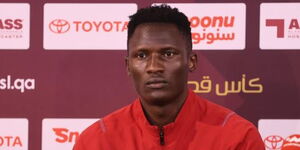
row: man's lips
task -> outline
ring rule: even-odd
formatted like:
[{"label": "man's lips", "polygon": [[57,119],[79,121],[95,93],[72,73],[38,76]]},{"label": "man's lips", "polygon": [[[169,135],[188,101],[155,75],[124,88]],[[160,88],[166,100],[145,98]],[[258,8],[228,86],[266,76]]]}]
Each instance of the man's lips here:
[{"label": "man's lips", "polygon": [[168,83],[166,80],[162,79],[151,79],[146,82],[146,87],[153,89],[159,89],[165,87]]}]

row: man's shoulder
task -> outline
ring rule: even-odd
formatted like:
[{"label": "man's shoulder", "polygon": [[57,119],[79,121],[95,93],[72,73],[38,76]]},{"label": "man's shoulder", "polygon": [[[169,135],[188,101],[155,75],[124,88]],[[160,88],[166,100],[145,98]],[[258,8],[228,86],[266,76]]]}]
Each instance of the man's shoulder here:
[{"label": "man's shoulder", "polygon": [[252,137],[252,138],[260,141],[261,139],[257,129],[255,125],[249,121],[239,115],[233,111],[218,104],[216,104],[207,100],[203,98],[199,97],[199,104],[201,109],[202,107],[201,115],[198,121],[199,128],[200,127],[204,128],[212,132],[217,132],[216,135],[223,135],[224,137],[228,137],[228,139],[236,139],[245,140],[245,138],[247,138]]},{"label": "man's shoulder", "polygon": [[133,107],[138,104],[136,99],[133,103],[123,107],[109,114],[103,118],[102,119],[105,125],[105,126],[109,126],[113,128],[114,128],[121,124],[125,124],[132,123],[133,120],[134,122],[133,112],[134,108]]},{"label": "man's shoulder", "polygon": [[228,128],[235,128],[238,126],[242,127],[245,129],[244,127],[255,127],[252,123],[239,115],[233,111],[225,107],[210,101],[204,98],[200,97],[198,97],[200,108],[202,111],[200,118],[199,118],[201,122],[211,125],[216,126]]},{"label": "man's shoulder", "polygon": [[87,139],[91,139],[95,137],[95,136],[99,136],[100,134],[104,132],[104,129],[102,125],[103,124],[103,120],[101,119],[99,119],[83,131],[80,136],[85,138]]},{"label": "man's shoulder", "polygon": [[105,132],[107,132],[110,128],[117,129],[118,127],[118,125],[125,124],[133,121],[132,112],[133,107],[134,103],[132,103],[117,110],[111,113],[100,119],[91,125],[82,132],[81,136],[87,137],[87,138],[91,136],[100,135]]},{"label": "man's shoulder", "polygon": [[212,137],[216,137],[221,140],[228,145],[233,145],[237,146],[233,149],[244,149],[242,150],[251,149],[256,149],[260,150],[264,149],[264,145],[261,138],[256,126],[233,111],[218,104],[216,104],[210,101],[200,97],[197,97],[198,101],[197,102],[199,107],[198,108],[201,115],[199,117],[197,123],[197,127],[208,134]]},{"label": "man's shoulder", "polygon": [[97,121],[84,130],[80,135],[74,147],[74,150],[84,150],[89,149],[93,150],[95,149],[99,149],[99,143],[105,144],[106,139],[112,135],[114,135],[115,138],[115,132],[122,130],[124,130],[126,126],[123,125],[125,124],[129,124],[129,122],[133,120],[131,116],[132,106],[133,108],[134,103],[133,103],[113,112],[102,118]]}]

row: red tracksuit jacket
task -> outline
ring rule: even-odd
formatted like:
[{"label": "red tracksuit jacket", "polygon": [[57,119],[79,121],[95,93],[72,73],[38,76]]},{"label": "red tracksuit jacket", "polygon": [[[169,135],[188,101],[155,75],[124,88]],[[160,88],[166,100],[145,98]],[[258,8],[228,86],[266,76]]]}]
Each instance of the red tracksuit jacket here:
[{"label": "red tracksuit jacket", "polygon": [[255,126],[233,112],[221,106],[212,103],[199,97],[191,91],[190,91],[188,96],[175,121],[161,128],[149,124],[143,112],[141,104],[139,100],[135,100],[133,104],[127,106],[101,119],[92,125],[83,132],[82,133],[76,143],[73,150],[266,150],[260,136]]}]

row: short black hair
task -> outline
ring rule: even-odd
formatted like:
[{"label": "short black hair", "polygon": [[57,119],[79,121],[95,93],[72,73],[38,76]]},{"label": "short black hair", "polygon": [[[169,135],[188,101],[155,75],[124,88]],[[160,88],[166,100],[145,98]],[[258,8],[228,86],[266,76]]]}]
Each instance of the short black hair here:
[{"label": "short black hair", "polygon": [[168,5],[164,4],[160,5],[156,5],[140,9],[134,14],[130,16],[129,15],[130,20],[128,24],[127,45],[129,44],[129,40],[132,36],[134,32],[138,25],[145,23],[168,23],[176,25],[179,31],[186,37],[187,45],[190,49],[192,49],[192,45],[191,30],[190,23],[186,15],[178,10],[177,8],[172,8]]}]

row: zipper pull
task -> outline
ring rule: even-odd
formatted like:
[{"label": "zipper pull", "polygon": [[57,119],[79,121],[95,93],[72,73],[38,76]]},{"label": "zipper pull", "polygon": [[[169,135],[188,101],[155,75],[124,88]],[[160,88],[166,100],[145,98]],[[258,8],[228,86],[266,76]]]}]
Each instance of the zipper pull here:
[{"label": "zipper pull", "polygon": [[159,133],[160,141],[160,145],[165,145],[164,135],[164,131],[162,126],[159,126]]}]

